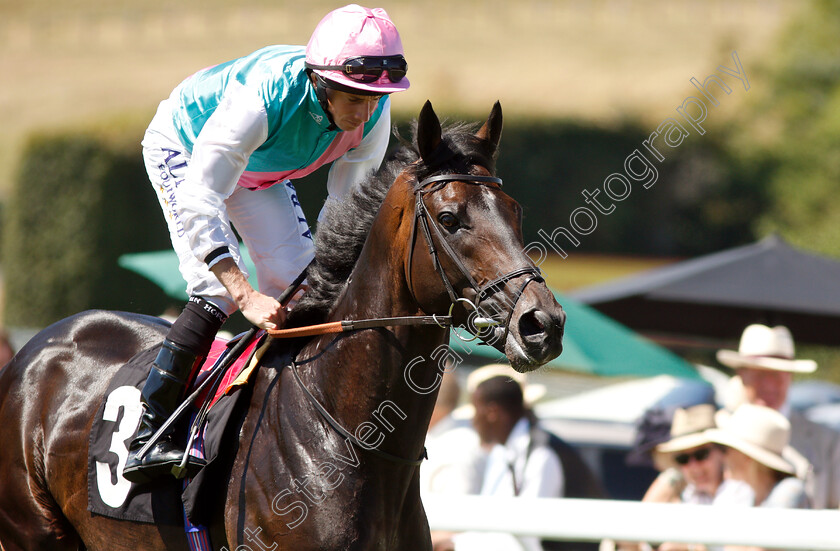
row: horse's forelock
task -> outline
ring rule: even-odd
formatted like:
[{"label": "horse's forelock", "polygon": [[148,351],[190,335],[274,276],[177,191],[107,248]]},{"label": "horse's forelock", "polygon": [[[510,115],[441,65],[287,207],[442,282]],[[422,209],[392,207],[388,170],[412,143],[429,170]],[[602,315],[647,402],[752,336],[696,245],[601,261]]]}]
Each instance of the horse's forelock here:
[{"label": "horse's forelock", "polygon": [[411,140],[407,140],[394,131],[400,146],[380,169],[360,185],[354,186],[351,193],[342,201],[328,201],[318,225],[315,242],[315,260],[307,277],[309,289],[301,299],[289,318],[288,327],[293,327],[323,322],[344,289],[350,274],[360,254],[377,212],[391,185],[402,172],[409,171],[417,183],[428,177],[439,173],[452,172],[468,173],[477,166],[485,167],[492,175],[495,171],[495,146],[474,136],[477,125],[464,123],[444,123],[442,143],[432,158],[416,163],[420,156],[417,144],[417,121],[411,124]]},{"label": "horse's forelock", "polygon": [[[476,167],[483,167],[491,173],[495,174],[495,166],[496,148],[490,142],[478,138],[475,134],[478,124],[457,122],[445,124],[442,142],[430,158],[426,159],[417,167],[416,174],[418,183],[428,177],[443,173],[472,173]],[[414,129],[416,143],[416,125]]]}]

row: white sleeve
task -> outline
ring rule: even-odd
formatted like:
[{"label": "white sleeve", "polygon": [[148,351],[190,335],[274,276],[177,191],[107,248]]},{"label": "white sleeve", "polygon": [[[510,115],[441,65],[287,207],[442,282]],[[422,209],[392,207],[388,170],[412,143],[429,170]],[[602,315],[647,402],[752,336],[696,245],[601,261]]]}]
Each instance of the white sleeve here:
[{"label": "white sleeve", "polygon": [[390,98],[385,99],[381,115],[374,126],[357,147],[352,149],[333,162],[328,173],[327,186],[328,194],[327,201],[341,200],[355,184],[362,181],[368,175],[378,169],[384,158],[389,143],[391,131]]},{"label": "white sleeve", "polygon": [[202,263],[209,253],[226,246],[235,248],[238,244],[225,237],[231,235],[224,201],[234,192],[238,181],[247,166],[249,157],[267,139],[268,125],[264,103],[257,92],[235,82],[228,88],[215,111],[208,119],[195,141],[190,164],[178,189],[179,211],[193,253]]},{"label": "white sleeve", "polygon": [[549,447],[536,447],[532,452],[527,462],[519,495],[521,497],[562,497],[564,490],[564,478],[561,464],[556,454]]}]

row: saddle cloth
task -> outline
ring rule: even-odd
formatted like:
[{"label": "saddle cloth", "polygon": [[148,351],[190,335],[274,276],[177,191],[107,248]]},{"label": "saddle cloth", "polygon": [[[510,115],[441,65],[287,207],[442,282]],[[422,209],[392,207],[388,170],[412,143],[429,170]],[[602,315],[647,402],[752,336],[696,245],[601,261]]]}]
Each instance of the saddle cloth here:
[{"label": "saddle cloth", "polygon": [[[227,370],[213,397],[206,424],[192,450],[191,454],[206,458],[207,464],[193,479],[179,480],[167,476],[139,486],[124,479],[121,474],[128,454],[127,448],[136,431],[142,411],[140,403],[140,392],[159,349],[159,345],[141,352],[120,368],[110,381],[103,404],[99,408],[91,429],[88,454],[88,510],[92,513],[118,519],[138,522],[183,526],[185,513],[190,520],[202,521],[207,500],[202,500],[204,486],[209,484],[215,462],[227,437],[225,430],[244,392],[236,392],[247,384],[248,376],[254,372],[264,347],[257,351],[265,336],[259,336]],[[228,350],[228,342],[216,340],[196,379],[197,386]],[[176,424],[176,433],[186,441],[192,414],[184,413]],[[197,409],[207,396],[200,396],[193,405]]]}]

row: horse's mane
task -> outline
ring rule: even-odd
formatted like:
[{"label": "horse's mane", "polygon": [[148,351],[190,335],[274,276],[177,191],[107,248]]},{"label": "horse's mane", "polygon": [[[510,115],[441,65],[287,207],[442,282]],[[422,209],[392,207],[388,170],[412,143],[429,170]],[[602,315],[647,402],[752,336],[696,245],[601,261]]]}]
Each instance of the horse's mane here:
[{"label": "horse's mane", "polygon": [[322,323],[333,307],[344,288],[361,251],[379,208],[392,184],[402,172],[407,171],[417,184],[424,179],[437,173],[470,173],[477,165],[495,173],[495,149],[490,142],[477,138],[474,134],[476,125],[463,123],[448,124],[443,128],[441,144],[428,159],[421,160],[417,137],[417,120],[411,123],[411,140],[405,140],[394,128],[394,133],[400,145],[379,170],[353,189],[343,201],[328,200],[318,225],[315,240],[315,259],[307,275],[308,290],[290,314],[287,327],[292,327]]}]

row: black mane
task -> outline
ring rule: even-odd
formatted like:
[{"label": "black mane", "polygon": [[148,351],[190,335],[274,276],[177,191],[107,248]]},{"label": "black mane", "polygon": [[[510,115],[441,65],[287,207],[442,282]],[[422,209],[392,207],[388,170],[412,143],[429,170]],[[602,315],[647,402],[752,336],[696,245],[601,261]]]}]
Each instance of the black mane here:
[{"label": "black mane", "polygon": [[411,124],[411,140],[407,141],[393,130],[401,145],[383,166],[366,181],[353,187],[352,191],[342,202],[328,201],[315,235],[315,261],[309,270],[307,278],[309,289],[290,314],[287,327],[294,327],[324,322],[344,288],[361,251],[378,210],[391,185],[402,172],[407,170],[417,183],[432,175],[450,173],[474,173],[476,165],[495,173],[495,148],[487,141],[477,138],[474,134],[476,125],[461,123],[447,124],[443,129],[442,142],[430,158],[414,164],[420,157],[417,142],[417,120]]}]

